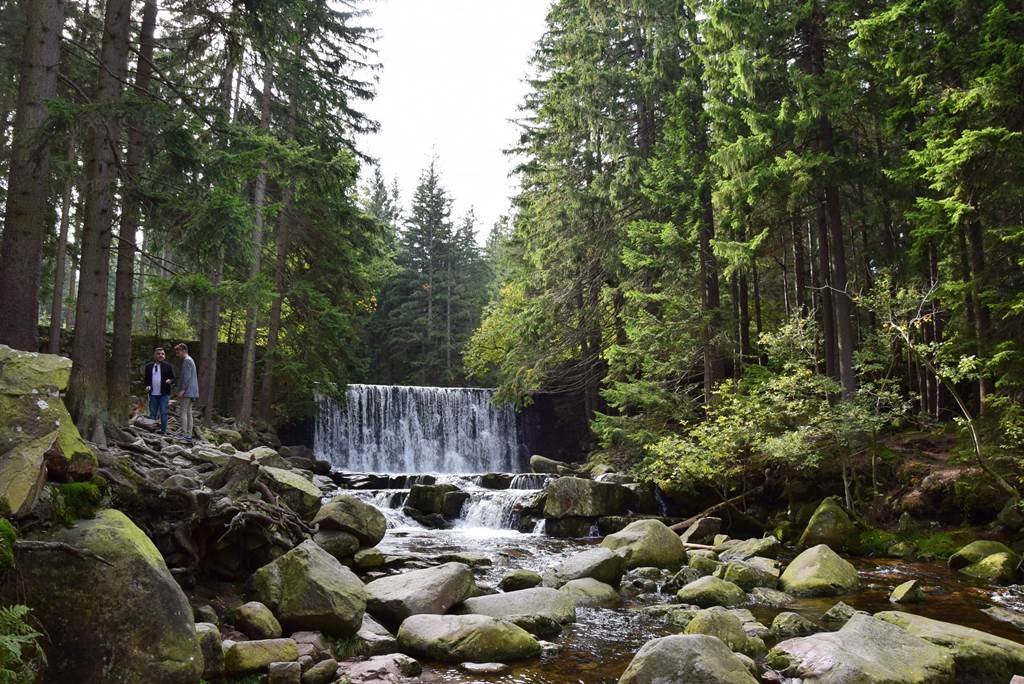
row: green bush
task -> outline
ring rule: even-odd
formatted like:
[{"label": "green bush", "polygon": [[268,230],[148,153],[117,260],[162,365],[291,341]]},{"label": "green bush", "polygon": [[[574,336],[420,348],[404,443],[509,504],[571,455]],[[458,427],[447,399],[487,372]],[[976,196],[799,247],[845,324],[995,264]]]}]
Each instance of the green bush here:
[{"label": "green bush", "polygon": [[37,679],[39,666],[45,663],[45,654],[39,643],[39,638],[44,636],[26,621],[31,609],[22,605],[0,607],[0,684],[29,684]]}]

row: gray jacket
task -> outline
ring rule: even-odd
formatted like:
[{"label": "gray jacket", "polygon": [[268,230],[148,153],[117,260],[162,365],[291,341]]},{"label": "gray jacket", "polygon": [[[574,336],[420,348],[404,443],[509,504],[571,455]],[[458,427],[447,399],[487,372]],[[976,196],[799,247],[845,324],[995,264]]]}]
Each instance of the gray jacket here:
[{"label": "gray jacket", "polygon": [[181,366],[178,388],[184,397],[195,399],[199,397],[199,390],[196,365],[191,356],[186,356],[183,360]]}]

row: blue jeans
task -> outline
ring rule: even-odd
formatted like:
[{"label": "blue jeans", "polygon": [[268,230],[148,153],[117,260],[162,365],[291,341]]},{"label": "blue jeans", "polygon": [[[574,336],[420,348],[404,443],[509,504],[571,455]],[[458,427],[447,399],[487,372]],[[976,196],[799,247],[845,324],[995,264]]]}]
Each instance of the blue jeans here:
[{"label": "blue jeans", "polygon": [[160,395],[150,395],[149,399],[150,413],[150,419],[156,420],[159,412],[160,426],[160,433],[166,433],[168,420],[169,394],[162,394]]}]

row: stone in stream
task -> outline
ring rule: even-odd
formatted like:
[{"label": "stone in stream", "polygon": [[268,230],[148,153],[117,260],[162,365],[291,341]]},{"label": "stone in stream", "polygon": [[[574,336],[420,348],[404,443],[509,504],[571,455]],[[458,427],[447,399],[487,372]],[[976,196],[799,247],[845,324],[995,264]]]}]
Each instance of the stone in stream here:
[{"label": "stone in stream", "polygon": [[619,532],[609,535],[600,544],[614,551],[624,559],[628,569],[647,566],[675,569],[684,564],[687,558],[686,551],[678,535],[660,521],[652,519],[634,521]]},{"label": "stone in stream", "polygon": [[6,575],[3,593],[4,604],[22,603],[33,609],[29,622],[47,635],[42,642],[47,655],[46,682],[109,682],[110,672],[118,672],[119,681],[142,681],[163,684],[198,681],[203,671],[202,653],[188,600],[168,569],[160,553],[143,531],[119,510],[107,509],[99,511],[93,519],[78,520],[71,528],[58,528],[44,535],[41,540],[62,543],[100,556],[106,563],[87,556],[42,550],[32,553],[31,561],[20,562]]},{"label": "stone in stream", "polygon": [[320,530],[336,530],[350,534],[358,540],[360,547],[374,547],[384,538],[386,531],[386,520],[384,515],[375,507],[350,495],[340,495],[333,498],[319,509],[312,522],[319,525]]},{"label": "stone in stream", "polygon": [[842,627],[855,615],[859,613],[865,613],[841,601],[839,601],[831,607],[822,615],[821,620],[822,625],[829,630],[835,631]]},{"label": "stone in stream", "polygon": [[974,629],[900,611],[883,611],[874,616],[928,642],[944,649],[951,655],[956,665],[956,681],[963,684],[970,682],[1006,682],[1015,674],[1024,672],[1024,645]]},{"label": "stone in stream", "polygon": [[968,544],[949,557],[948,566],[952,569],[958,570],[978,562],[991,555],[1001,553],[1014,553],[1010,548],[1000,542],[987,540],[978,540]]},{"label": "stone in stream", "polygon": [[905,603],[920,602],[925,599],[918,580],[913,579],[902,583],[893,589],[889,597],[889,601],[893,603]]},{"label": "stone in stream", "polygon": [[433,615],[421,614],[411,616],[404,621],[398,633],[399,644],[403,651],[419,656],[446,662],[483,662],[516,660],[537,657],[542,649],[537,640],[526,631],[512,623],[485,615]]},{"label": "stone in stream", "polygon": [[717,555],[712,552],[698,553],[693,551],[689,552],[688,563],[688,567],[692,568],[702,575],[708,575],[715,574],[720,566],[724,564],[717,561]]},{"label": "stone in stream", "polygon": [[571,556],[544,573],[543,582],[545,586],[557,588],[569,581],[585,577],[589,577],[613,586],[618,586],[625,570],[625,559],[610,549],[601,546],[591,548]]},{"label": "stone in stream", "polygon": [[734,584],[716,577],[706,576],[688,584],[679,590],[676,595],[680,603],[696,605],[705,608],[716,606],[735,606],[746,602],[746,595],[741,588]]},{"label": "stone in stream", "polygon": [[530,458],[530,468],[532,473],[549,474],[557,474],[578,473],[577,467],[558,460],[552,459],[539,455],[532,455]]},{"label": "stone in stream", "polygon": [[460,670],[472,675],[482,675],[487,676],[501,674],[507,671],[510,667],[505,663],[480,663],[464,662],[459,665]]},{"label": "stone in stream", "polygon": [[[263,671],[272,663],[295,661],[299,656],[298,647],[295,641],[291,639],[271,639],[234,642],[227,647],[225,654],[225,673],[229,675],[238,675]],[[147,679],[141,681],[153,681]]]},{"label": "stone in stream", "polygon": [[407,572],[378,579],[366,585],[368,611],[385,626],[395,629],[409,616],[419,614],[443,614],[453,606],[462,602],[469,596],[473,586],[473,574],[469,566],[461,563],[446,563],[440,566]]},{"label": "stone in stream", "polygon": [[422,671],[422,666],[412,657],[398,653],[374,656],[364,661],[353,662],[349,661],[341,664],[337,672],[341,677],[340,681],[352,684],[378,684],[407,681],[418,678]]},{"label": "stone in stream", "polygon": [[479,486],[483,488],[500,490],[509,489],[513,478],[513,474],[501,473],[487,473],[479,476],[478,481]]},{"label": "stone in stream", "polygon": [[545,500],[543,514],[546,519],[577,518],[594,518],[623,513],[631,492],[624,487],[616,484],[602,483],[578,477],[560,477],[545,485]]},{"label": "stone in stream", "polygon": [[733,651],[740,652],[752,657],[758,657],[765,654],[766,650],[765,644],[761,638],[749,636],[743,628],[743,624],[737,616],[725,608],[716,606],[697,612],[686,626],[685,634],[702,634],[717,637]]},{"label": "stone in stream", "polygon": [[722,562],[739,561],[744,561],[754,557],[762,557],[772,559],[776,558],[781,550],[781,544],[777,538],[771,535],[763,538],[753,538],[741,541],[730,540],[722,546],[720,551],[717,544],[715,550],[718,555],[718,560]]},{"label": "stone in stream", "polygon": [[574,598],[570,595],[554,589],[543,587],[534,588],[466,599],[463,604],[463,612],[470,614],[477,614],[514,621],[522,617],[538,616],[548,618],[560,624],[573,623],[576,619],[576,604]]},{"label": "stone in stream", "polygon": [[796,637],[801,637],[811,635],[821,630],[811,621],[795,612],[781,612],[774,617],[770,630],[773,637],[778,640],[783,640]]},{"label": "stone in stream", "polygon": [[780,571],[778,562],[768,558],[754,557],[744,561],[739,561],[720,564],[713,573],[716,576],[736,584],[746,591],[749,591],[756,587],[776,588],[780,575]]},{"label": "stone in stream", "polygon": [[1015,553],[1000,552],[992,554],[970,565],[959,569],[959,573],[984,581],[997,584],[1011,584],[1017,579],[1020,559]]},{"label": "stone in stream", "polygon": [[569,581],[557,591],[563,592],[572,597],[578,607],[593,607],[612,608],[622,604],[622,599],[614,588],[609,585],[592,578],[582,578]]},{"label": "stone in stream", "polygon": [[540,574],[530,570],[519,569],[508,572],[503,576],[498,585],[502,591],[513,591],[535,587],[541,584],[543,578]]},{"label": "stone in stream", "polygon": [[757,680],[750,674],[745,663],[716,637],[704,635],[674,635],[652,640],[640,648],[619,680],[619,684],[757,684]]},{"label": "stone in stream", "polygon": [[782,591],[760,587],[756,587],[750,593],[750,597],[754,603],[767,606],[778,607],[783,607],[791,604],[795,601],[794,597]]},{"label": "stone in stream", "polygon": [[997,606],[993,606],[982,610],[982,612],[997,620],[1008,623],[1018,630],[1024,632],[1024,615],[1016,610],[1012,610]]},{"label": "stone in stream", "polygon": [[442,514],[444,507],[444,497],[446,493],[459,491],[459,488],[451,484],[414,484],[410,490],[405,506],[424,514]]},{"label": "stone in stream", "polygon": [[337,530],[320,530],[314,534],[313,540],[322,548],[341,562],[353,556],[360,549],[360,542],[356,537],[349,533]]},{"label": "stone in stream", "polygon": [[258,601],[252,601],[236,607],[232,613],[235,627],[251,639],[270,639],[282,637],[282,627],[268,607]]},{"label": "stone in stream", "polygon": [[807,548],[820,544],[824,544],[834,549],[849,550],[854,546],[858,535],[857,529],[837,497],[827,497],[817,508],[812,515],[798,542],[799,548]]},{"label": "stone in stream", "polygon": [[713,539],[716,534],[720,531],[722,520],[716,517],[705,516],[700,518],[690,525],[684,532],[680,534],[680,539],[685,543],[690,543],[705,544]]},{"label": "stone in stream", "polygon": [[470,498],[470,493],[461,491],[452,491],[444,494],[442,501],[442,508],[441,513],[443,517],[449,520],[453,520],[457,519],[461,516],[463,507]]},{"label": "stone in stream", "polygon": [[805,683],[868,684],[945,684],[954,682],[955,665],[952,657],[946,650],[889,623],[866,614],[857,614],[837,632],[826,632],[783,641],[770,651],[766,659],[768,667],[781,673],[784,677],[796,679]]},{"label": "stone in stream", "polygon": [[378,655],[390,653],[397,650],[397,641],[392,633],[368,615],[364,615],[363,622],[356,636],[362,642],[364,652],[368,655]]},{"label": "stone in stream", "polygon": [[312,540],[307,540],[282,556],[257,570],[251,579],[257,598],[274,612],[284,628],[291,630],[321,630],[340,636],[353,636],[360,627],[366,606],[366,592],[360,579]]},{"label": "stone in stream", "polygon": [[817,596],[834,595],[852,592],[859,588],[859,581],[854,566],[842,558],[827,546],[822,544],[805,550],[789,563],[780,578],[780,588],[784,591],[799,596]]},{"label": "stone in stream", "polygon": [[677,572],[661,586],[661,592],[667,594],[674,594],[685,585],[698,579],[703,575],[697,569],[690,567],[684,567]]}]

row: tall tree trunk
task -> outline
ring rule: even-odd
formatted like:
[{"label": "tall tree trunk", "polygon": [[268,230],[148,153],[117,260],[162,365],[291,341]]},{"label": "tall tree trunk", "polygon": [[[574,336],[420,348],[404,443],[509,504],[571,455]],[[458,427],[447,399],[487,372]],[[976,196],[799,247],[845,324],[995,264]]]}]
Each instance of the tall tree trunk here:
[{"label": "tall tree trunk", "polygon": [[[247,308],[241,372],[241,387],[238,411],[238,421],[246,425],[251,419],[254,400],[256,336],[259,311],[256,302],[251,302]],[[264,211],[266,196],[267,176],[264,162],[264,167],[256,178],[253,198],[254,212],[254,219],[252,241],[253,255],[250,265],[249,281],[253,284],[257,281],[261,272],[263,243]],[[273,78],[273,67],[269,56],[265,56],[261,103],[260,131],[269,131],[270,118],[271,93]]]},{"label": "tall tree trunk", "polygon": [[36,351],[39,343],[38,318],[42,247],[46,230],[47,204],[50,160],[46,136],[41,134],[48,117],[46,101],[56,96],[64,6],[63,0],[33,0],[25,3],[27,30],[24,38],[16,113],[13,131],[2,246],[0,244],[0,322],[0,343],[22,350]]},{"label": "tall tree trunk", "polygon": [[826,375],[839,380],[839,370],[834,317],[833,295],[829,249],[829,233],[826,223],[826,215],[824,198],[820,197],[816,213],[818,260],[818,277],[815,283],[815,288],[820,292],[820,302]]},{"label": "tall tree trunk", "polygon": [[794,286],[795,305],[802,316],[806,316],[808,312],[808,307],[806,295],[806,273],[802,219],[799,212],[795,212],[793,217],[792,228]]},{"label": "tall tree trunk", "polygon": [[282,305],[285,289],[286,258],[288,246],[289,210],[292,198],[292,190],[289,185],[282,190],[281,207],[278,217],[274,279],[274,296],[271,306],[260,391],[258,414],[261,420],[269,423],[272,417],[273,377],[275,369],[275,357],[279,341]]},{"label": "tall tree trunk", "polygon": [[[721,326],[721,308],[719,278],[717,263],[711,244],[715,234],[714,215],[710,183],[706,179],[702,181],[700,192],[701,218],[698,230],[698,256],[700,263],[700,274],[702,285],[702,305],[704,321],[702,328],[704,402],[710,402],[715,384],[724,377],[724,360],[715,345],[715,338]],[[707,134],[705,128],[702,139],[704,143],[698,152],[704,159],[707,152]]]},{"label": "tall tree trunk", "polygon": [[59,233],[54,263],[54,284],[51,302],[51,308],[48,350],[49,354],[60,354],[60,333],[62,328],[64,299],[64,285],[66,266],[67,244],[70,230],[70,218],[74,181],[74,174],[71,170],[74,164],[76,148],[76,142],[74,136],[69,136],[66,158],[69,168],[68,177],[66,181],[62,201]]},{"label": "tall tree trunk", "polygon": [[[114,209],[114,187],[117,170],[116,150],[119,146],[121,123],[116,113],[111,113],[102,123],[93,128],[88,149],[85,190],[86,200],[82,238],[81,271],[72,357],[73,365],[68,393],[69,408],[80,430],[89,433],[107,418],[106,325],[111,234]],[[111,106],[120,95],[127,70],[131,0],[107,0],[99,72],[94,104]]]},{"label": "tall tree trunk", "polygon": [[[135,122],[129,133],[125,168],[126,174],[122,216],[117,244],[117,254],[111,355],[108,370],[108,401],[112,419],[117,423],[129,419],[131,406],[129,401],[133,320],[133,290],[136,254],[136,235],[140,222],[142,198],[137,188],[138,176],[146,149],[145,133],[140,122]],[[139,48],[134,89],[137,97],[147,97],[151,79],[155,29],[158,9],[156,0],[145,0],[139,39]]]},{"label": "tall tree trunk", "polygon": [[[973,319],[978,357],[983,361],[987,358],[988,342],[991,331],[991,316],[990,311],[982,296],[986,272],[983,229],[978,218],[978,205],[972,198],[970,202],[972,209],[965,222],[965,230],[968,262],[970,269],[970,295],[973,308]],[[984,414],[986,398],[994,391],[992,380],[987,371],[982,370],[978,383],[979,399],[979,416]]]}]

